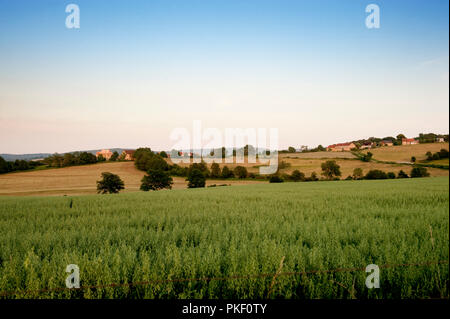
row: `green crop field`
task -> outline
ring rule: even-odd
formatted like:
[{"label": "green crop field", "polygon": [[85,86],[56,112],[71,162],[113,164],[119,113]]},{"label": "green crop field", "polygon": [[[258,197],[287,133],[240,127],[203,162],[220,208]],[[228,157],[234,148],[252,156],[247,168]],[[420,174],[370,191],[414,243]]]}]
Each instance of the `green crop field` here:
[{"label": "green crop field", "polygon": [[[303,298],[449,298],[449,181],[448,177],[370,181],[349,181],[267,184],[110,195],[92,195],[65,197],[0,197],[0,298]],[[67,264],[79,265],[82,290],[57,290],[65,287]],[[364,283],[368,274],[363,270],[370,264],[380,265],[380,288],[368,289]],[[138,282],[134,286],[104,287],[87,287]],[[176,281],[183,278],[200,280]],[[278,269],[282,273],[273,278]]]}]

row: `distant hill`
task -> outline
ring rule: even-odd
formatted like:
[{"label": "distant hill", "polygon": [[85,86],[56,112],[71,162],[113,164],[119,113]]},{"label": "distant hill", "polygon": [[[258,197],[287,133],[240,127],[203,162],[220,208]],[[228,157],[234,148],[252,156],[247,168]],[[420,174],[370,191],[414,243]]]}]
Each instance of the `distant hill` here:
[{"label": "distant hill", "polygon": [[[0,154],[1,157],[7,161],[24,160],[28,160],[26,161],[32,160],[41,159],[45,158],[54,154],[55,153],[35,153],[31,154]],[[97,154],[95,153],[99,151],[102,149],[98,149],[94,150],[88,150],[76,151],[68,152],[66,153],[82,152],[86,152],[94,154]],[[126,149],[124,148],[109,148],[112,152],[116,151],[120,154]],[[62,154],[66,154],[64,153],[59,153]]]}]

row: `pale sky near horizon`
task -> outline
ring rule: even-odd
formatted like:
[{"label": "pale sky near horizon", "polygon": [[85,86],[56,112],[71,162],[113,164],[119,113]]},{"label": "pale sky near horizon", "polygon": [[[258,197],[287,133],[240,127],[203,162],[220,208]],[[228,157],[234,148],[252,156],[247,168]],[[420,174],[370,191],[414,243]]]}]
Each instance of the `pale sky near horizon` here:
[{"label": "pale sky near horizon", "polygon": [[[24,1],[0,0],[0,153],[62,152],[115,147],[132,148],[147,146],[155,150],[170,149],[174,142],[169,139],[172,129],[183,127],[192,131],[193,120],[201,120],[203,128],[279,128],[279,148],[333,144],[372,136],[383,137],[402,133],[409,137],[428,132],[447,134],[449,130],[449,1],[374,1],[227,0],[67,1],[50,0]],[[370,2],[380,6],[380,29],[369,29],[365,27],[366,7]],[[65,8],[70,2],[80,6],[80,29],[67,29]]]}]

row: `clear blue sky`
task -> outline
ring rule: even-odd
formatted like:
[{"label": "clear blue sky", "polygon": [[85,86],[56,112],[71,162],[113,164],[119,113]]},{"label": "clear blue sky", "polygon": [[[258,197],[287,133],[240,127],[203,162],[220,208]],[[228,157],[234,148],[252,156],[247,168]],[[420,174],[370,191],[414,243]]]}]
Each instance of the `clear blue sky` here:
[{"label": "clear blue sky", "polygon": [[[372,136],[405,135],[414,136],[421,132],[448,133],[449,11],[448,1],[325,1],[247,0],[79,1],[0,0],[0,153],[61,152],[83,149],[150,146],[154,149],[171,148],[170,131],[177,127],[192,128],[192,120],[202,120],[203,127],[278,127],[280,134],[280,147],[337,143]],[[367,29],[365,7],[372,2],[380,6],[381,29]],[[70,2],[80,6],[80,29],[67,29],[65,8]]]}]

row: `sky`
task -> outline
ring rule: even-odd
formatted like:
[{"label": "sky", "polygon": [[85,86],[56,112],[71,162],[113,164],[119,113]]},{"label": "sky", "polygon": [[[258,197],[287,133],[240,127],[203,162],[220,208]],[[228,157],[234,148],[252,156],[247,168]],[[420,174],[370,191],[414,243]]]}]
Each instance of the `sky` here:
[{"label": "sky", "polygon": [[[169,137],[175,128],[185,128],[192,133],[194,120],[201,121],[203,128],[278,128],[279,148],[325,145],[370,137],[396,136],[400,132],[411,138],[423,132],[449,133],[449,1],[299,0],[122,0],[68,1],[46,0],[0,0],[0,153],[48,153],[118,147],[131,148],[146,146],[156,150],[169,150],[176,143]],[[65,8],[72,2],[80,7],[80,29],[67,29]],[[372,2],[380,7],[380,28],[367,28],[365,7]]]}]

